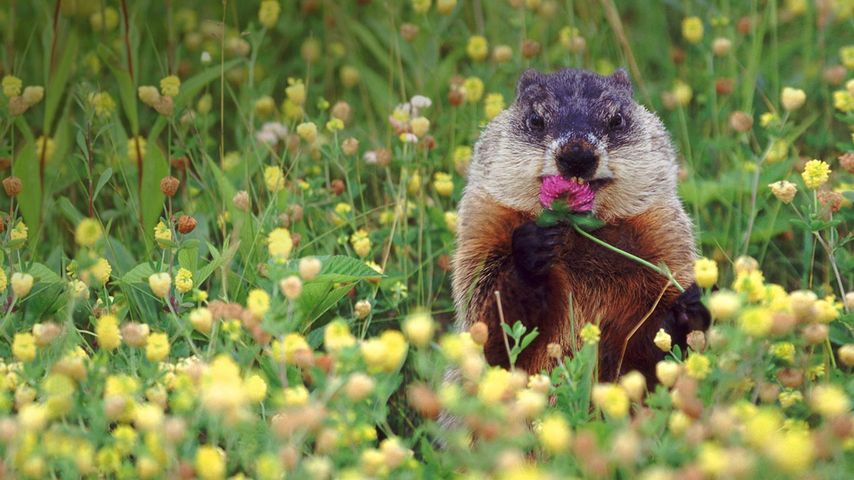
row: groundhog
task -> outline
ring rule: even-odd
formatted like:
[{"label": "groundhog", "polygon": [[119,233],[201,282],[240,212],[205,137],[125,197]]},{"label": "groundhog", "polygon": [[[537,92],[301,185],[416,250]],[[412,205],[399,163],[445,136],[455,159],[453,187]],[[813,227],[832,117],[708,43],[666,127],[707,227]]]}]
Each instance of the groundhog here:
[{"label": "groundhog", "polygon": [[[597,323],[601,329],[599,369],[600,381],[612,381],[625,371],[638,370],[655,383],[655,365],[665,355],[652,341],[660,327],[671,333],[674,344],[684,345],[689,331],[708,328],[709,317],[693,279],[693,265],[696,255],[692,224],[677,195],[677,161],[668,133],[656,115],[634,101],[630,79],[622,68],[609,77],[571,68],[548,74],[527,70],[518,82],[515,102],[487,125],[475,147],[466,187],[459,207],[457,246],[453,261],[453,293],[457,310],[457,328],[466,329],[479,320],[489,327],[484,351],[488,364],[510,366],[495,294],[498,290],[505,323],[520,321],[530,330],[536,327],[540,335],[519,355],[515,366],[532,373],[551,369],[557,361],[547,353],[549,343],[557,343],[566,354],[583,345],[578,333],[586,323]],[[685,291],[680,293],[663,275],[585,238],[565,223],[543,228],[535,222],[543,210],[539,197],[543,178],[556,176],[588,185],[594,194],[591,213],[605,224],[590,234],[654,264],[666,264]],[[635,333],[631,334],[665,291],[655,309]],[[617,372],[626,339],[627,347]]]}]

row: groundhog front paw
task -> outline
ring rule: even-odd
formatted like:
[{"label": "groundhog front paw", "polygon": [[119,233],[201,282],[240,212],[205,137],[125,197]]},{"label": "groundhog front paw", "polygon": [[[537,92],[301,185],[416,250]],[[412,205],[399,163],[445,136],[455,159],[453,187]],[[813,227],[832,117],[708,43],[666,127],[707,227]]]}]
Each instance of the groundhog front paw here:
[{"label": "groundhog front paw", "polygon": [[517,269],[523,276],[532,279],[543,277],[550,270],[557,251],[556,247],[565,241],[566,229],[559,226],[542,227],[532,221],[521,225],[514,230],[512,237],[512,256]]},{"label": "groundhog front paw", "polygon": [[663,326],[666,332],[670,334],[674,343],[680,345],[684,350],[687,340],[687,336],[691,331],[698,330],[705,331],[710,326],[710,314],[707,308],[703,304],[701,300],[701,291],[695,282],[680,295],[671,307],[664,319]]}]

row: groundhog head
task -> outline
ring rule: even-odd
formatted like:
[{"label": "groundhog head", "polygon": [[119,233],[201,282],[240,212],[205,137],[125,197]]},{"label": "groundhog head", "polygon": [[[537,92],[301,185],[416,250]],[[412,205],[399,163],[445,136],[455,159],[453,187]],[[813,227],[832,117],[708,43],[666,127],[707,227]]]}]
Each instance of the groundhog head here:
[{"label": "groundhog head", "polygon": [[543,176],[553,175],[588,183],[595,192],[593,214],[606,221],[634,216],[657,204],[672,202],[676,197],[677,167],[669,136],[659,119],[633,100],[631,83],[626,72],[621,69],[608,77],[572,68],[549,74],[528,70],[519,79],[515,102],[487,126],[477,144],[469,173],[469,185],[475,189],[482,189],[497,201],[511,208],[536,214],[541,210],[538,197]]}]

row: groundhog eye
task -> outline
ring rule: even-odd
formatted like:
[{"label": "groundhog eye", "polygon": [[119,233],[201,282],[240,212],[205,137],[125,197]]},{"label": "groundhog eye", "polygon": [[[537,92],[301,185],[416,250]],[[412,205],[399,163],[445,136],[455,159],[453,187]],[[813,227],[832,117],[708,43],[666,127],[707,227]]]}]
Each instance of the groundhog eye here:
[{"label": "groundhog eye", "polygon": [[610,118],[609,123],[609,129],[614,130],[622,128],[624,124],[624,120],[622,115],[618,112]]},{"label": "groundhog eye", "polygon": [[537,113],[532,113],[528,118],[527,122],[529,127],[534,130],[542,130],[545,126],[545,120],[542,116]]}]

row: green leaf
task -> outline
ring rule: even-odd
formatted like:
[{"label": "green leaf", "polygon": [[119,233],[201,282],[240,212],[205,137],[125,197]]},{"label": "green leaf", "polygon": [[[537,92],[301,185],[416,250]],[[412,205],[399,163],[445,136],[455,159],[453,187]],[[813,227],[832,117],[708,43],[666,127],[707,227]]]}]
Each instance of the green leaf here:
[{"label": "green leaf", "polygon": [[239,246],[239,242],[228,246],[224,253],[221,254],[211,243],[207,243],[208,249],[211,252],[212,260],[203,266],[194,277],[194,282],[196,286],[200,286],[213,272],[224,264],[230,263],[236,252]]},{"label": "green leaf", "polygon": [[298,301],[299,308],[302,313],[302,327],[307,330],[317,319],[334,306],[352,289],[352,285],[337,286],[332,282],[325,281],[321,282],[313,281],[304,285],[303,290]]},{"label": "green leaf", "polygon": [[[319,256],[315,257],[321,262],[321,269],[319,273],[313,281],[350,282],[369,279],[378,279],[383,276],[375,271],[364,262],[356,258],[340,255],[334,255],[332,256]],[[292,259],[283,267],[288,271],[297,271],[300,259]]]},{"label": "green leaf", "polygon": [[112,168],[108,167],[101,174],[98,180],[94,189],[92,202],[97,198],[100,191],[110,179],[112,175]]},{"label": "green leaf", "polygon": [[522,338],[520,345],[520,351],[525,349],[534,340],[538,337],[539,333],[536,327],[534,329]]},{"label": "green leaf", "polygon": [[184,243],[178,253],[178,261],[180,266],[194,272],[196,271],[198,260],[200,243],[198,239],[192,239],[185,242]]},{"label": "green leaf", "polygon": [[45,91],[45,110],[43,126],[43,132],[50,132],[53,121],[56,116],[65,87],[76,65],[77,52],[79,43],[79,39],[75,32],[72,30],[62,43],[64,46],[63,51],[58,53],[59,62],[56,69],[53,71]]},{"label": "green leaf", "polygon": [[17,154],[12,168],[13,174],[21,179],[22,189],[17,199],[22,216],[29,229],[31,241],[38,237],[41,222],[42,190],[39,172],[39,162],[37,158],[35,145],[34,141],[28,141]]},{"label": "green leaf", "polygon": [[117,55],[110,50],[104,45],[99,45],[98,50],[98,54],[104,64],[108,66],[116,80],[119,91],[119,97],[123,108],[131,127],[131,131],[134,136],[139,134],[139,127],[138,110],[136,90],[133,82],[128,72],[118,67],[121,63]]},{"label": "green leaf", "polygon": [[137,283],[147,283],[150,276],[155,273],[151,264],[146,262],[138,265],[123,275],[121,279],[122,282],[130,284]]},{"label": "green leaf", "polygon": [[62,278],[54,271],[41,263],[33,263],[30,267],[28,271],[34,278],[35,282],[42,284],[54,284],[62,282]]},{"label": "green leaf", "polygon": [[142,188],[140,193],[140,197],[144,232],[150,232],[160,217],[163,210],[165,196],[160,189],[160,181],[169,174],[169,167],[159,147],[153,143],[149,143],[147,147],[143,163],[142,176]]}]

